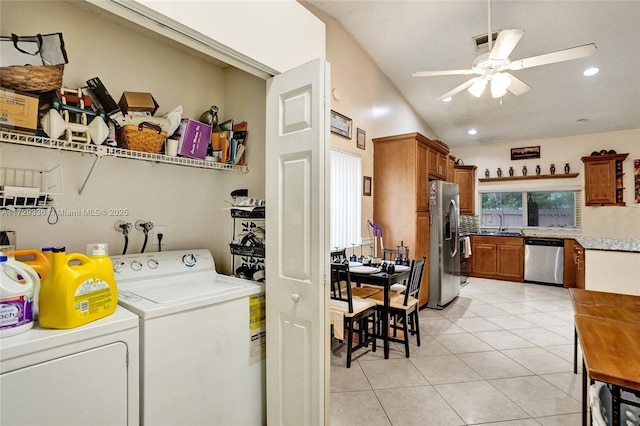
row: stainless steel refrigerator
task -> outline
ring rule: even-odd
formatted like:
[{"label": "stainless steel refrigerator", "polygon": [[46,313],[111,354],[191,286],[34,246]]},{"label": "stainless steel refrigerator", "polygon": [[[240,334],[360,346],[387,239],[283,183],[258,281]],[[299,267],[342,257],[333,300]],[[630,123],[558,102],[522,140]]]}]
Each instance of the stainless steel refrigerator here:
[{"label": "stainless steel refrigerator", "polygon": [[445,306],[458,296],[460,291],[460,277],[456,272],[459,268],[460,261],[459,242],[459,188],[457,184],[440,181],[429,181],[429,188],[431,223],[430,228],[430,259],[429,282],[429,296],[427,307],[436,309],[440,309]]}]

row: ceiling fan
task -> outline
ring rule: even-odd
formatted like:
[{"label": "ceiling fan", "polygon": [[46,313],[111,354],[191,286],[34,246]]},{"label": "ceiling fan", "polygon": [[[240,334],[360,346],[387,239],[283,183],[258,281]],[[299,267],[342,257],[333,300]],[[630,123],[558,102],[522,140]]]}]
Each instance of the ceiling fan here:
[{"label": "ceiling fan", "polygon": [[508,72],[559,62],[571,60],[589,56],[598,49],[593,43],[517,60],[511,60],[510,55],[524,34],[524,29],[506,29],[500,31],[494,45],[491,28],[491,0],[488,0],[488,42],[489,52],[480,55],[473,61],[471,69],[462,70],[424,71],[412,73],[413,77],[421,77],[447,75],[470,75],[475,74],[480,75],[467,81],[436,99],[442,100],[450,97],[468,88],[469,92],[476,97],[480,97],[484,91],[488,83],[490,83],[492,98],[499,98],[505,95],[507,90],[517,96],[525,93],[532,88]]}]

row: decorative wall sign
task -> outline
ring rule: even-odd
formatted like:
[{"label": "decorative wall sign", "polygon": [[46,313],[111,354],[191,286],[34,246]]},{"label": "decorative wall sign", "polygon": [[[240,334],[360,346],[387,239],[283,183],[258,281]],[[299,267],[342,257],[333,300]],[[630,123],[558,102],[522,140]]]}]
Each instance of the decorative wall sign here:
[{"label": "decorative wall sign", "polygon": [[535,147],[512,148],[511,151],[511,160],[518,160],[527,159],[540,158],[540,146],[533,146]]},{"label": "decorative wall sign", "polygon": [[635,201],[636,203],[640,203],[640,159],[634,159],[634,168],[635,190]]},{"label": "decorative wall sign", "polygon": [[349,139],[352,139],[352,120],[349,118],[332,110],[331,111],[331,125],[330,129],[332,133],[336,134]]},{"label": "decorative wall sign", "polygon": [[363,179],[363,196],[371,196],[372,186],[372,178],[368,176],[364,176]]},{"label": "decorative wall sign", "polygon": [[357,148],[364,150],[366,149],[366,131],[360,128],[357,128]]}]

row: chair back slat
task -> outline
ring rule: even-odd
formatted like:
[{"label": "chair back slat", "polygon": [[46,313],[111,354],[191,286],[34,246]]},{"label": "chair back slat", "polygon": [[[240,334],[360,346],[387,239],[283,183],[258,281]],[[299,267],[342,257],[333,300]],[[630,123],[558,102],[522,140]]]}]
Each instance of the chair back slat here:
[{"label": "chair back slat", "polygon": [[412,297],[417,299],[420,288],[421,283],[426,260],[426,256],[421,259],[412,261],[408,285],[405,291],[405,295],[403,304],[407,306],[409,301]]},{"label": "chair back slat", "polygon": [[348,264],[336,263],[331,263],[331,299],[347,302],[349,311],[349,313],[353,313],[353,304],[349,266]]}]

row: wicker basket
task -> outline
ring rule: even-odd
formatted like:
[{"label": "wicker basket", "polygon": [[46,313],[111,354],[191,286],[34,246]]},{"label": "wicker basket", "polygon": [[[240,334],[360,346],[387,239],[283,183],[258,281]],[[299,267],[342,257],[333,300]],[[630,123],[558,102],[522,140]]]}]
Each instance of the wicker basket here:
[{"label": "wicker basket", "polygon": [[126,125],[119,129],[118,140],[119,146],[125,149],[153,153],[159,153],[167,136],[167,132],[161,130],[161,127],[148,122],[143,122],[138,125]]},{"label": "wicker basket", "polygon": [[0,67],[0,86],[18,91],[35,92],[45,92],[58,89],[62,87],[64,65],[44,65],[40,66],[34,65],[29,65],[25,66],[16,66]]}]

